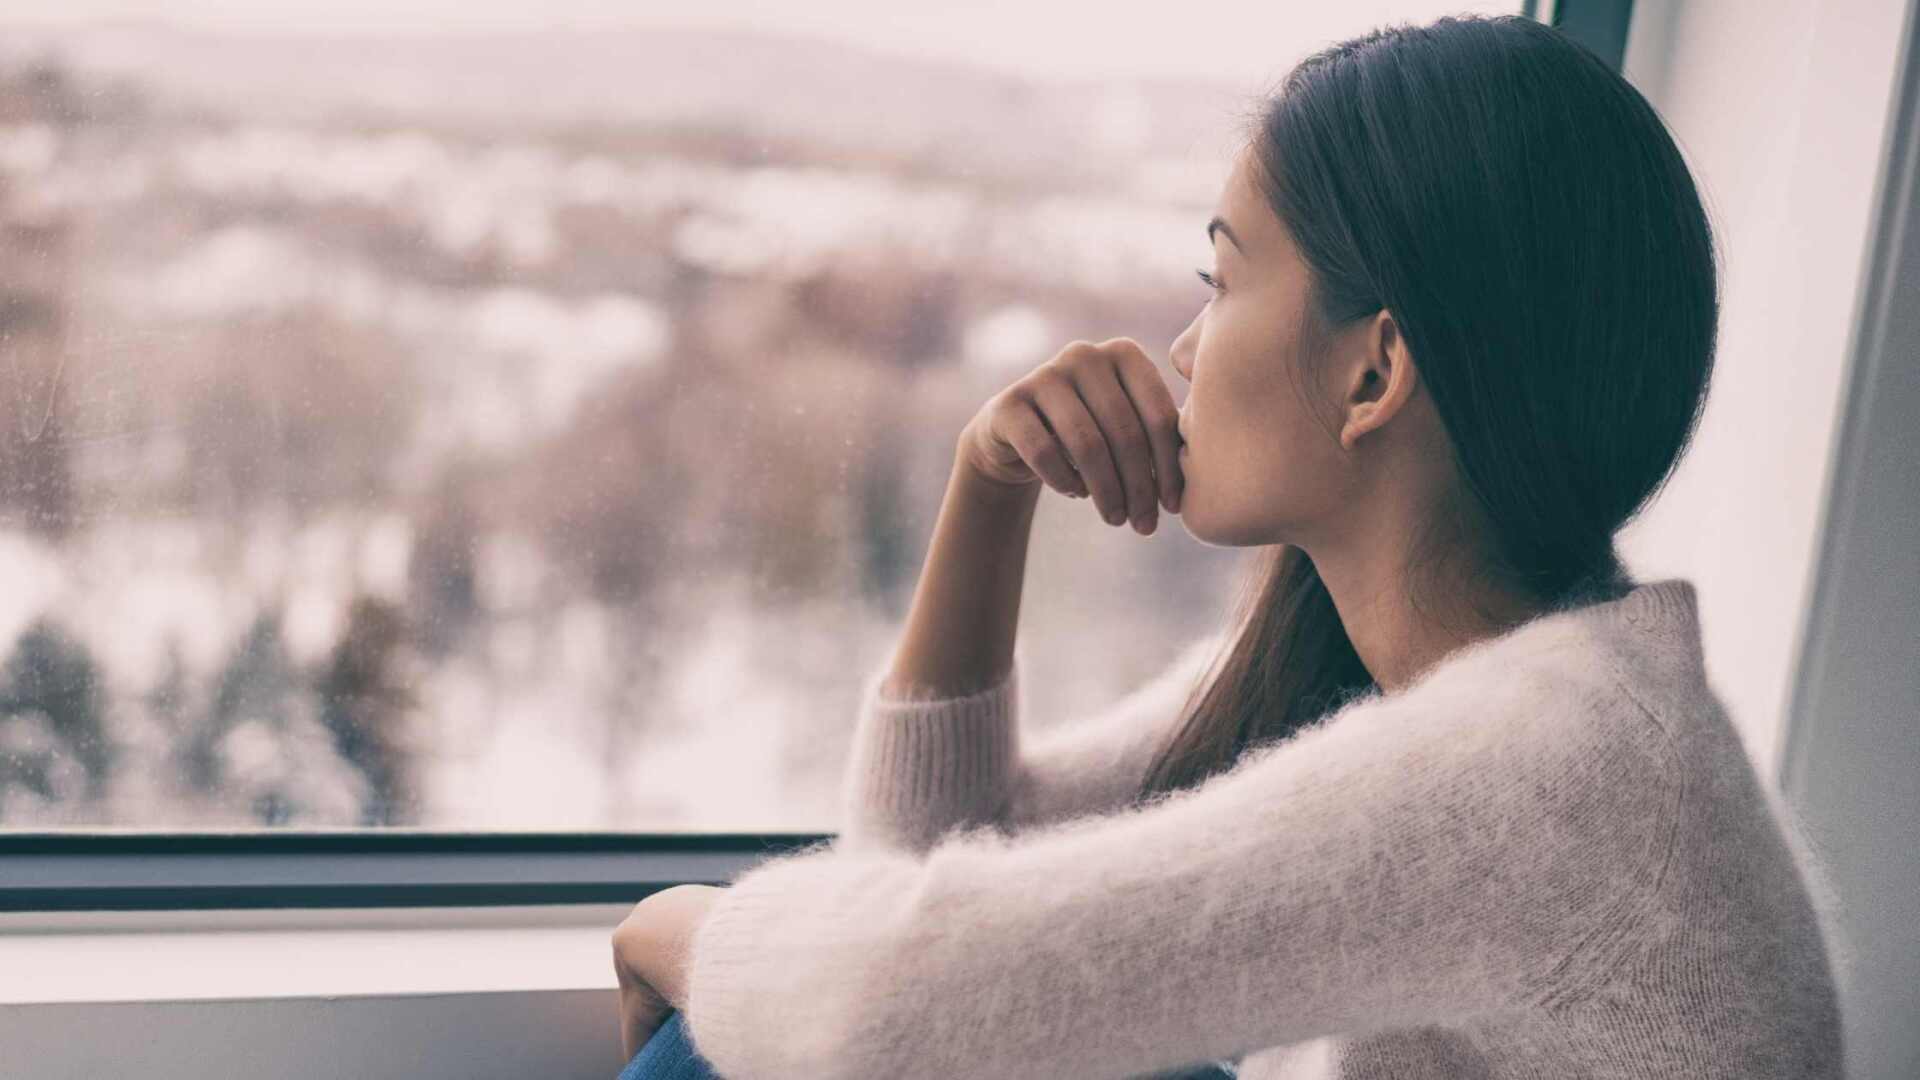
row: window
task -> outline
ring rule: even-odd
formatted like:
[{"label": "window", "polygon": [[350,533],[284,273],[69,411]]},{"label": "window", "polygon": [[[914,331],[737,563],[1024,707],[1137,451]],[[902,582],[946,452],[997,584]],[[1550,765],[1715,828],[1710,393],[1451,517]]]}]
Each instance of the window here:
[{"label": "window", "polygon": [[[989,395],[1071,339],[1129,335],[1163,352],[1205,293],[1193,279],[1237,110],[1310,49],[1384,20],[1422,20],[1461,5],[1420,0],[1229,13],[1029,4],[1016,16],[958,7],[909,22],[871,4],[708,5],[682,13],[523,3],[378,5],[282,0],[169,22],[114,22],[111,3],[8,28],[0,71],[0,831],[416,829],[456,832],[832,830],[860,672],[882,663],[910,598],[958,429]],[[1029,694],[1035,723],[1118,695],[1219,617],[1237,564],[1172,527],[1143,539],[1068,503],[1044,500],[1031,553],[1022,640],[1050,676]],[[1222,33],[1251,18],[1269,33]]]}]

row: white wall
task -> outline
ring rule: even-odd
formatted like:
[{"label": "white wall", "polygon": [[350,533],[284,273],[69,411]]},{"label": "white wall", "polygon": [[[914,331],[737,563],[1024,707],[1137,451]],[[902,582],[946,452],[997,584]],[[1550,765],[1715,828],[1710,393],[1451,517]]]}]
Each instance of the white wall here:
[{"label": "white wall", "polygon": [[1821,853],[1840,915],[1840,974],[1848,1072],[1854,1080],[1913,1080],[1920,1072],[1920,865],[1913,838],[1920,835],[1920,738],[1920,665],[1915,664],[1920,622],[1920,489],[1913,472],[1920,448],[1920,303],[1920,128],[1920,17],[1910,11],[1887,173],[1876,198],[1878,226],[1847,376],[1847,419],[1838,442],[1825,526],[1813,571],[1815,585],[1793,703],[1781,753],[1783,794],[1804,824],[1810,846]]},{"label": "white wall", "polygon": [[1628,44],[1625,72],[1663,114],[1701,184],[1722,253],[1723,316],[1714,384],[1696,441],[1667,489],[1620,537],[1621,552],[1639,579],[1685,575],[1698,585],[1708,673],[1732,712],[1763,775],[1775,776],[1838,409],[1907,0],[1639,0]]}]

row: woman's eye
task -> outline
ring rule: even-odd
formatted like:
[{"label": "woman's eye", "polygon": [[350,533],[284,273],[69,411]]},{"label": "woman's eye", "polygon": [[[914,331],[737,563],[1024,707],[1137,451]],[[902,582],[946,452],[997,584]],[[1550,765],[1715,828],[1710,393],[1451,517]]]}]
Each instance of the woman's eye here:
[{"label": "woman's eye", "polygon": [[1204,270],[1196,268],[1195,272],[1201,280],[1217,293],[1223,291],[1222,287],[1218,281],[1210,274]]}]

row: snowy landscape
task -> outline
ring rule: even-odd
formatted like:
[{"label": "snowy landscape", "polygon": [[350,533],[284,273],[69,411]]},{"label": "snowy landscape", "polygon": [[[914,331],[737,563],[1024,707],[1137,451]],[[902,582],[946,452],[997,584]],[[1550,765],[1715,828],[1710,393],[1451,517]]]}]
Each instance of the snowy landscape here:
[{"label": "snowy landscape", "polygon": [[[1204,233],[1244,95],[1213,84],[1030,85],[1006,74],[873,54],[830,43],[704,32],[326,43],[121,26],[6,35],[0,77],[0,829],[342,827],[464,829],[833,830],[860,679],[887,658],[910,600],[960,427],[989,396],[1074,338],[1136,337],[1183,399],[1164,351],[1207,296],[1190,270],[1211,260]],[[1045,499],[1037,523],[1021,617],[1032,731],[1112,702],[1224,619],[1244,553],[1199,545],[1169,516],[1152,538],[1105,526],[1087,504]]]}]

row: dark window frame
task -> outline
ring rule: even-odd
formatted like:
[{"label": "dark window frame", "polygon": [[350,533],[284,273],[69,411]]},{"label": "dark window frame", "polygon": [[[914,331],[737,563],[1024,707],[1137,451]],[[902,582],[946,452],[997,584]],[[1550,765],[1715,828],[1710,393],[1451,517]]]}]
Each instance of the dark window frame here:
[{"label": "dark window frame", "polygon": [[[635,901],[679,883],[724,884],[760,860],[834,838],[832,833],[461,832],[388,830],[206,832],[0,832],[0,912],[546,905]],[[1619,70],[1623,59],[1632,9],[1631,0],[1558,0],[1548,21]],[[1537,18],[1538,0],[1524,0],[1521,14]]]},{"label": "dark window frame", "polygon": [[138,833],[34,832],[0,833],[0,911],[66,911],[483,906],[635,902],[654,892],[682,883],[723,884],[762,859],[832,838],[829,833],[456,832],[395,830],[325,831],[261,830],[217,833]]},{"label": "dark window frame", "polygon": [[[1632,16],[1633,0],[1559,0],[1550,5],[1549,24],[1587,48],[1615,70],[1622,68]],[[1538,18],[1538,0],[1524,0],[1522,14],[1531,18]]]}]

